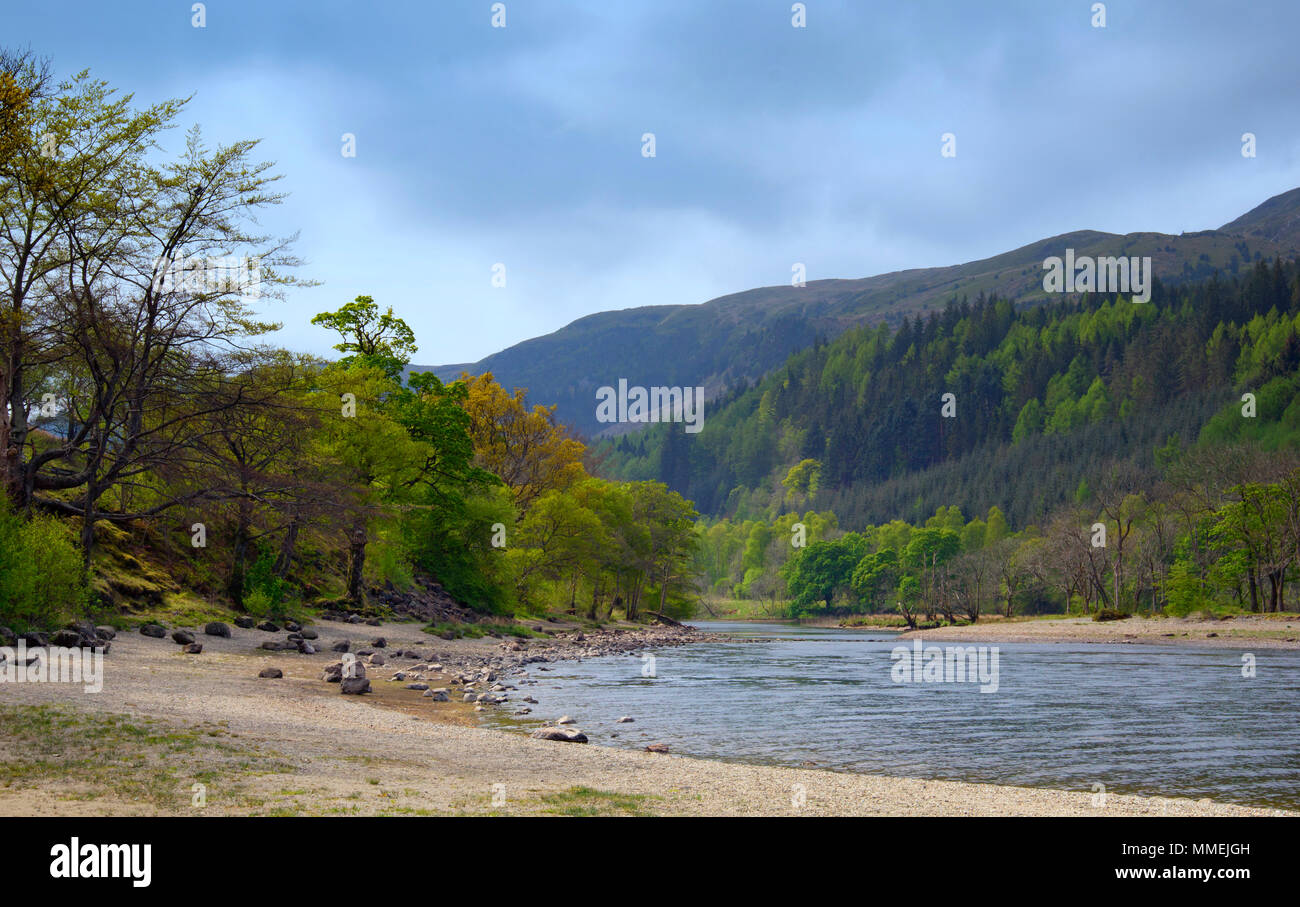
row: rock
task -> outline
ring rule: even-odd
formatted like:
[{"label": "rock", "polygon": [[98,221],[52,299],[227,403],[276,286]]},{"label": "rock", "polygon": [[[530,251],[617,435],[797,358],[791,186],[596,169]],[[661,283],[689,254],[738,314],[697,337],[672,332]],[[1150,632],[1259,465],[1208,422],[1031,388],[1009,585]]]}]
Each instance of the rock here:
[{"label": "rock", "polygon": [[161,625],[149,623],[141,626],[139,632],[148,637],[162,639],[167,635],[165,629]]},{"label": "rock", "polygon": [[451,701],[447,690],[443,689],[430,689],[425,691],[424,697],[433,699],[434,701],[443,702]]},{"label": "rock", "polygon": [[334,644],[331,648],[334,652],[346,653],[350,650],[350,641],[344,640]]},{"label": "rock", "polygon": [[277,641],[266,641],[261,644],[260,648],[270,651],[278,651],[282,649],[282,644]]},{"label": "rock", "polygon": [[283,677],[283,673],[281,669],[272,667],[262,669],[259,673],[259,678],[277,679]]},{"label": "rock", "polygon": [[193,642],[183,646],[183,652],[187,654],[201,654],[203,650],[203,646],[201,643]]},{"label": "rock", "polygon": [[406,689],[418,691],[427,691],[431,688],[426,684],[416,682],[418,683],[411,683],[406,685]]},{"label": "rock", "polygon": [[537,700],[530,696],[525,696],[522,701],[531,704],[537,704]]},{"label": "rock", "polygon": [[298,647],[298,651],[302,654],[310,655],[315,654],[317,650],[307,641],[304,640],[299,642]]},{"label": "rock", "polygon": [[235,626],[244,629],[251,629],[255,627],[255,622],[253,618],[248,616],[237,616],[234,620]]},{"label": "rock", "polygon": [[280,627],[272,621],[264,620],[256,625],[257,629],[267,632],[280,632]]},{"label": "rock", "polygon": [[542,727],[533,731],[530,736],[536,739],[564,742],[579,743],[589,743],[586,735],[580,732],[557,727]]},{"label": "rock", "polygon": [[17,640],[17,635],[12,629],[6,626],[0,626],[0,645],[9,646],[13,646]]},{"label": "rock", "polygon": [[472,693],[465,693],[462,700],[465,703],[470,703],[475,702],[477,698],[476,694]]},{"label": "rock", "polygon": [[205,635],[224,638],[232,638],[231,628],[223,622],[219,621],[213,621],[205,625],[204,630]]},{"label": "rock", "polygon": [[53,638],[53,645],[58,647],[67,648],[81,648],[83,637],[77,630],[65,629],[57,632]]},{"label": "rock", "polygon": [[18,634],[18,638],[26,642],[28,648],[39,648],[49,646],[49,640],[46,634],[34,631]]},{"label": "rock", "polygon": [[387,645],[387,640],[383,637],[378,637],[372,641],[371,645],[375,648],[385,648]]},{"label": "rock", "polygon": [[318,632],[310,628],[300,628],[301,635],[304,639],[313,640],[318,639]]},{"label": "rock", "polygon": [[370,664],[374,666],[384,666],[387,662],[383,655],[376,653],[370,656]]},{"label": "rock", "polygon": [[301,630],[301,625],[294,621],[290,620],[284,622],[284,628],[289,631],[293,632],[297,632]]},{"label": "rock", "polygon": [[345,677],[340,681],[342,694],[349,694],[358,695],[371,692],[370,681],[363,677]]},{"label": "rock", "polygon": [[195,642],[194,636],[189,632],[182,630],[176,630],[171,635],[172,640],[180,645],[185,646],[189,645]]},{"label": "rock", "polygon": [[617,719],[617,723],[631,723],[635,720],[628,716],[622,716]]},{"label": "rock", "polygon": [[377,618],[369,618],[364,621],[365,625],[374,626],[381,626],[382,622]]},{"label": "rock", "polygon": [[566,715],[560,718],[556,723],[559,725],[564,725],[571,724],[575,723],[575,719],[570,716]]},{"label": "rock", "polygon": [[105,640],[110,640],[115,638],[116,634],[116,630],[110,626],[104,625],[95,627],[95,632],[98,637]]},{"label": "rock", "polygon": [[514,714],[519,716],[526,715],[530,714],[532,710],[526,706],[515,711]]},{"label": "rock", "polygon": [[646,752],[665,754],[669,754],[669,748],[667,744],[660,743],[656,743],[645,746]]}]

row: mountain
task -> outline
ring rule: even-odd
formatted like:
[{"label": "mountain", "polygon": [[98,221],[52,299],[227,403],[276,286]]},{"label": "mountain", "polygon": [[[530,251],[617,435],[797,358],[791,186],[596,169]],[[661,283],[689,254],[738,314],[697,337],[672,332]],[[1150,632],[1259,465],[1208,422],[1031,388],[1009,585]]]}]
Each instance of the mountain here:
[{"label": "mountain", "polygon": [[1152,232],[1116,234],[1085,230],[1058,235],[988,258],[952,266],[898,271],[865,278],[810,281],[805,287],[779,286],[751,289],[698,304],[643,307],[588,315],[549,335],[528,340],[471,364],[411,367],[449,379],[461,373],[492,372],[503,386],[528,388],[530,401],[556,405],[559,418],[586,435],[614,434],[635,426],[603,426],[595,421],[595,390],[625,377],[630,385],[704,386],[707,398],[715,399],[728,388],[760,378],[797,351],[863,323],[899,324],[905,316],[938,309],[952,297],[990,295],[1019,302],[1047,298],[1042,286],[1044,259],[1072,248],[1077,256],[1150,256],[1157,277],[1167,285],[1202,278],[1219,269],[1234,275],[1242,265],[1262,259],[1295,258],[1300,248],[1300,188],[1272,198],[1219,229],[1174,235]]},{"label": "mountain", "polygon": [[923,521],[940,506],[958,506],[964,514],[983,514],[994,505],[1019,529],[1072,500],[1084,500],[1113,467],[1152,477],[1161,451],[1189,444],[1254,440],[1270,450],[1300,441],[1300,260],[1277,260],[1174,285],[1158,284],[1146,305],[1112,294],[1068,295],[1039,305],[1019,306],[997,296],[949,302],[942,311],[904,321],[898,329],[865,325],[798,353],[754,386],[730,392],[709,408],[700,433],[686,436],[678,424],[652,424],[641,435],[602,442],[602,470],[617,478],[660,479],[692,500],[703,514],[768,520],[788,509],[831,510],[843,526],[859,527],[895,519]]}]

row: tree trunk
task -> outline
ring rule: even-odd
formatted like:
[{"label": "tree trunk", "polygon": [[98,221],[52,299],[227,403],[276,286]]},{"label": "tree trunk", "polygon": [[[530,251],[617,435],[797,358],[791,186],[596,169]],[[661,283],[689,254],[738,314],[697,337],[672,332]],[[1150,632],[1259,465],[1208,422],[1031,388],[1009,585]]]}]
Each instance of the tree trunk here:
[{"label": "tree trunk", "polygon": [[350,532],[348,597],[356,606],[364,605],[363,576],[367,538],[366,528],[364,522],[354,525]]},{"label": "tree trunk", "polygon": [[296,542],[299,532],[299,522],[295,516],[291,521],[288,527],[273,569],[274,574],[278,577],[285,578],[291,569],[296,547]]}]

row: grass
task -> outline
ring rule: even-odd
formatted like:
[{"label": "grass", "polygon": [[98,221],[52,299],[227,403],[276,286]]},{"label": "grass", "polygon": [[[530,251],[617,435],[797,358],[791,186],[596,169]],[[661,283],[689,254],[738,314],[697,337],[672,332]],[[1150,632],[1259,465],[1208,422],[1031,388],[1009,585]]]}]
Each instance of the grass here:
[{"label": "grass", "polygon": [[614,793],[581,786],[577,786],[558,793],[543,795],[540,799],[543,806],[542,812],[552,815],[580,817],[601,816],[644,816],[655,815],[647,809],[648,800],[658,800],[647,795]]},{"label": "grass", "polygon": [[135,719],[124,715],[82,712],[63,705],[0,706],[0,791],[36,788],[64,800],[105,800],[142,805],[156,812],[179,812],[192,803],[196,784],[203,785],[207,804],[238,810],[248,806],[241,777],[293,771],[277,754],[245,744],[232,743],[227,729],[211,723],[182,729],[155,719]]},{"label": "grass", "polygon": [[536,632],[531,626],[520,623],[508,622],[457,623],[449,622],[428,623],[424,628],[424,632],[446,639],[457,639],[462,638],[477,639],[489,636],[523,638],[546,638],[549,634]]}]

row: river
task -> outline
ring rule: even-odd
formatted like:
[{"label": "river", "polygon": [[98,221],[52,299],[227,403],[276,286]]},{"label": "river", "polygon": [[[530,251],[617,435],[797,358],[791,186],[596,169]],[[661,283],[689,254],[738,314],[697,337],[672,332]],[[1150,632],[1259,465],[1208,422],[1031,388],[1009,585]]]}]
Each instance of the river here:
[{"label": "river", "polygon": [[[1256,677],[1243,677],[1241,650],[1124,644],[998,644],[997,692],[980,692],[980,683],[895,683],[892,632],[712,620],[698,625],[720,639],[655,652],[652,678],[642,657],[617,656],[551,664],[545,672],[530,664],[530,679],[488,723],[494,726],[529,728],[570,714],[595,745],[640,747],[665,742],[673,753],[734,761],[808,766],[885,775],[1087,790],[1212,799],[1273,807],[1300,808],[1300,652],[1260,649],[1256,655]],[[540,701],[524,719],[511,715],[525,694]],[[625,714],[635,722],[616,723]]]}]

